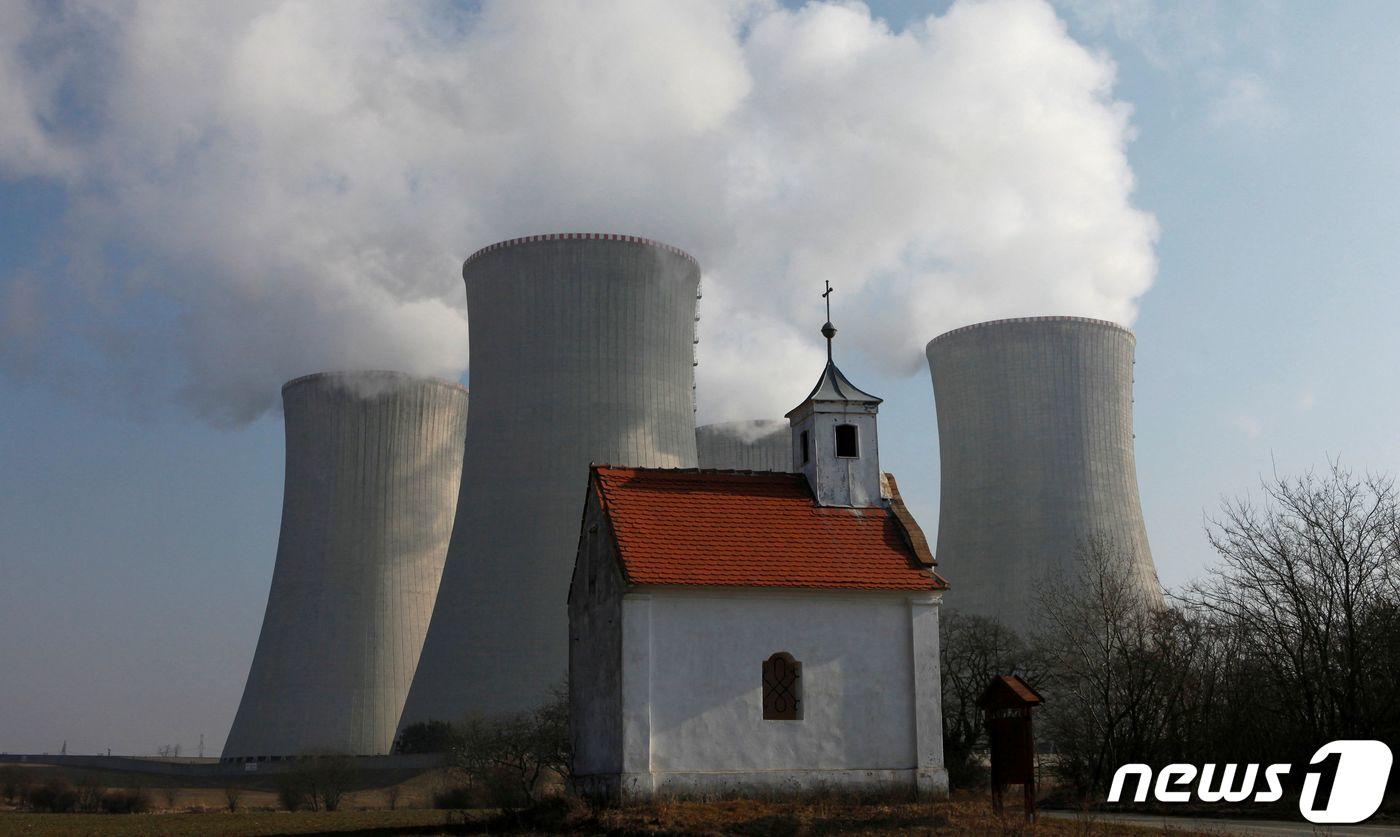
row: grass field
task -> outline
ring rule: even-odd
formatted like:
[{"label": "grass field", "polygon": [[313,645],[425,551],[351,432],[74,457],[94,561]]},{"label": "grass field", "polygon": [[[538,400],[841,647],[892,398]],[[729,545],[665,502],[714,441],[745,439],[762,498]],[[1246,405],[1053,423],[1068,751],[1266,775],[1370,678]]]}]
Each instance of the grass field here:
[{"label": "grass field", "polygon": [[370,778],[344,797],[340,811],[279,811],[277,794],[268,787],[244,786],[236,813],[229,812],[223,787],[163,787],[156,778],[41,767],[26,770],[26,778],[35,785],[56,777],[72,783],[95,783],[112,790],[141,787],[152,805],[150,814],[33,813],[0,801],[0,836],[39,837],[165,835],[233,835],[355,834],[370,835],[577,833],[619,835],[884,835],[907,834],[1055,835],[1082,837],[1162,833],[1157,831],[1067,819],[1042,819],[1033,826],[1013,815],[1002,819],[994,816],[987,796],[960,792],[946,801],[916,802],[828,797],[791,800],[658,801],[653,804],[591,810],[576,799],[555,799],[511,815],[495,810],[444,811],[431,808],[434,795],[457,782],[448,772],[431,771],[383,788]]},{"label": "grass field", "polygon": [[346,833],[421,834],[447,833],[448,812],[420,808],[416,810],[380,810],[321,812],[300,811],[296,812],[271,811],[182,813],[170,812],[128,815],[0,813],[0,835],[22,835],[38,837],[62,837],[99,836],[124,837],[139,835],[273,835]]},{"label": "grass field", "polygon": [[1048,819],[1031,826],[1017,818],[997,819],[983,796],[928,803],[866,804],[836,801],[794,803],[747,800],[716,802],[669,802],[592,812],[578,805],[554,805],[511,817],[490,811],[452,812],[425,809],[403,810],[344,810],[333,812],[289,812],[273,811],[180,813],[174,812],[126,815],[0,813],[0,834],[39,837],[78,835],[172,835],[377,834],[575,833],[621,835],[803,835],[807,834],[876,835],[917,834],[1051,835],[1079,836],[1157,834],[1161,831]]}]

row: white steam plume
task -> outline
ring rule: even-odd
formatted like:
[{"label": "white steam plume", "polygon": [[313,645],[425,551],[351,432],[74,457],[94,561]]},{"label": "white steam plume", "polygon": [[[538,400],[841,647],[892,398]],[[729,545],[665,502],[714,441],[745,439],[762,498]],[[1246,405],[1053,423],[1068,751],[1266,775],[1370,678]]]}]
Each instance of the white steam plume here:
[{"label": "white steam plume", "polygon": [[28,323],[0,334],[0,371],[69,380],[83,376],[129,390],[133,383],[172,379],[197,412],[217,422],[246,422],[273,406],[282,381],[319,369],[393,369],[455,378],[468,362],[460,260],[474,248],[506,237],[550,231],[617,231],[655,237],[691,251],[706,269],[699,374],[702,420],[782,414],[811,384],[822,279],[838,285],[842,343],[903,374],[920,370],[922,344],[943,330],[980,319],[1052,312],[1130,321],[1154,274],[1154,220],[1131,205],[1128,108],[1112,99],[1113,64],[1076,43],[1042,0],[967,2],[895,33],[858,3],[812,3],[794,11],[764,2],[485,2],[477,11],[446,3],[139,2],[6,5],[0,16],[0,177],[61,189],[67,216],[34,263],[0,280],[0,323]]}]

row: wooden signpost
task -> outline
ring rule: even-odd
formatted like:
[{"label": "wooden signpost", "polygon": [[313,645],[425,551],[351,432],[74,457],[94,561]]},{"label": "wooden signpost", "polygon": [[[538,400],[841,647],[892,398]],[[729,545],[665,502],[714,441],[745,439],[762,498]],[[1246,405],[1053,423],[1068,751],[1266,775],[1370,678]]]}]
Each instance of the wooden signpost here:
[{"label": "wooden signpost", "polygon": [[1023,785],[1025,813],[1028,819],[1035,819],[1035,754],[1031,712],[1033,707],[1043,703],[1043,698],[1017,675],[995,676],[978,700],[978,706],[983,709],[991,754],[991,788],[994,808],[999,815],[1003,808],[1003,793],[1006,785]]}]

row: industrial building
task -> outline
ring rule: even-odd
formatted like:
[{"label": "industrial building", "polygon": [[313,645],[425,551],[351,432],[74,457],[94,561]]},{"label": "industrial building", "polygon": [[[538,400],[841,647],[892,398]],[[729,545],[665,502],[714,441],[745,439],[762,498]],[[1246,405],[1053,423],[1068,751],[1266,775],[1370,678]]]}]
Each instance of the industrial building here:
[{"label": "industrial building", "polygon": [[[699,266],[673,246],[622,234],[555,234],[513,239],[482,248],[463,264],[470,330],[472,408],[459,385],[389,372],[328,373],[296,379],[283,386],[287,440],[286,490],[276,567],[253,665],[224,753],[226,759],[270,759],[311,752],[388,753],[397,732],[412,723],[534,708],[564,681],[570,662],[570,582],[581,547],[579,521],[585,497],[604,496],[611,480],[667,481],[656,469],[708,469],[700,483],[668,486],[682,494],[716,488],[719,470],[739,479],[786,479],[763,490],[791,494],[804,485],[821,520],[849,511],[905,533],[890,541],[930,569],[933,554],[955,582],[947,606],[1000,618],[1020,631],[1029,627],[1041,584],[1070,576],[1086,538],[1102,538],[1129,555],[1145,598],[1161,601],[1138,497],[1132,431],[1133,334],[1114,323],[1075,317],[1033,317],[976,324],[940,335],[927,345],[941,452],[941,510],[936,553],[932,554],[888,475],[880,472],[875,420],[880,400],[856,388],[829,359],[834,328],[827,322],[828,364],[815,390],[784,421],[754,420],[695,426],[694,379]],[[715,759],[674,759],[657,725],[651,757],[675,762],[664,786],[705,786],[687,771],[735,773]],[[890,759],[941,771],[919,726],[917,752]],[[880,593],[851,611],[855,620],[886,620]],[[605,756],[599,769],[615,787],[629,772]],[[658,594],[682,613],[697,606],[682,592]],[[788,611],[792,602],[746,594],[741,599]],[[943,581],[921,591],[935,615]],[[621,586],[612,605],[641,592]],[[650,678],[670,665],[653,656]],[[625,577],[628,555],[610,557]],[[742,572],[758,578],[767,570],[755,563]],[[872,647],[856,657],[884,660]],[[884,661],[904,674],[905,659]],[[724,483],[722,494],[748,490]]]},{"label": "industrial building", "polygon": [[1088,539],[1096,539],[1129,556],[1135,577],[1146,601],[1162,600],[1142,516],[1134,456],[1133,411],[1134,334],[1115,323],[1078,317],[1048,316],[986,322],[949,331],[926,344],[935,398],[941,463],[940,514],[936,555],[955,585],[946,602],[950,609],[996,617],[1016,629],[1029,628],[1041,586],[1074,577],[1074,563]]},{"label": "industrial building", "polygon": [[263,624],[245,690],[223,752],[224,759],[265,759],[320,752],[372,755],[390,752],[399,716],[418,661],[439,586],[459,490],[469,394],[458,384],[388,372],[321,373],[292,380],[282,387],[286,438],[285,489],[277,556]]},{"label": "industrial building", "polygon": [[470,711],[516,711],[537,706],[566,676],[568,653],[566,597],[578,538],[579,519],[590,463],[669,468],[695,467],[694,352],[699,267],[693,258],[674,247],[629,235],[557,234],[515,239],[488,246],[466,260],[463,269],[469,313],[472,404],[456,520],[434,616],[400,726],[431,719],[457,720]]},{"label": "industrial building", "polygon": [[697,427],[696,436],[698,466],[703,469],[720,469],[792,472],[792,451],[789,424],[783,420],[764,420],[760,419],[709,424]]}]

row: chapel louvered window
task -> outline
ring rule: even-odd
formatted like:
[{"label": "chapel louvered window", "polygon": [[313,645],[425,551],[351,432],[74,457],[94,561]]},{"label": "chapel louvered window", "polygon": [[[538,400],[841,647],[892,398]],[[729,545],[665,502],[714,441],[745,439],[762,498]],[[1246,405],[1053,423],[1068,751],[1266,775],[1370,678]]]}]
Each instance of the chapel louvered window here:
[{"label": "chapel louvered window", "polygon": [[763,700],[763,720],[798,720],[802,719],[801,682],[801,663],[785,652],[776,652],[762,664]]},{"label": "chapel louvered window", "polygon": [[842,458],[856,458],[860,457],[859,448],[859,438],[857,426],[850,424],[840,424],[835,426],[835,438],[836,456]]}]

